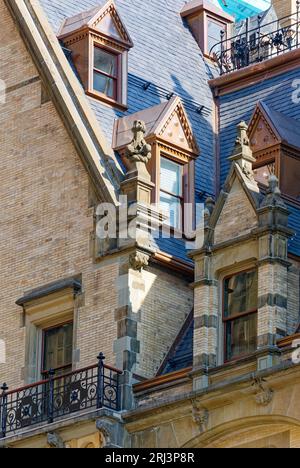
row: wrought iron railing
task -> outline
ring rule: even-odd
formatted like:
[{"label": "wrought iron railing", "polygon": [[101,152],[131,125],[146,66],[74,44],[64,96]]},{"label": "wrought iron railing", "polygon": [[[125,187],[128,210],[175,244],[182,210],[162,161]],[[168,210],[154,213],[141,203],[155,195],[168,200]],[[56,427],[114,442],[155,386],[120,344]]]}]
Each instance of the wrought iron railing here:
[{"label": "wrought iron railing", "polygon": [[250,65],[259,63],[271,58],[300,47],[300,1],[297,0],[297,10],[294,14],[266,24],[263,21],[263,16],[258,16],[258,26],[254,29],[249,29],[249,19],[245,22],[244,27],[240,29],[240,33],[235,36],[230,38],[226,37],[225,31],[221,31],[221,41],[211,49],[210,56],[217,62],[221,75],[229,73],[246,67]]},{"label": "wrought iron railing", "polygon": [[75,413],[92,409],[108,408],[116,411],[120,411],[120,392],[119,377],[122,372],[104,364],[105,356],[101,353],[98,357],[98,365],[93,366],[64,375],[55,377],[55,371],[50,371],[47,379],[11,392],[6,384],[2,385],[0,399],[0,439],[30,427],[45,424],[51,424],[57,420]]}]

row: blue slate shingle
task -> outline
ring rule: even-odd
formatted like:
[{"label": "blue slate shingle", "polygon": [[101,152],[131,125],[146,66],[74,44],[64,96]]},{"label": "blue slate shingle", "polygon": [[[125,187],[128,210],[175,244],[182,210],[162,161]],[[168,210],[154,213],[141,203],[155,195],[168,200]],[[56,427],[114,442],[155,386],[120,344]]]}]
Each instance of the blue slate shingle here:
[{"label": "blue slate shingle", "polygon": [[[220,159],[221,185],[225,182],[230,166],[230,162],[228,159],[231,155],[236,137],[236,125],[242,120],[249,122],[254,111],[258,101],[262,101],[274,111],[277,116],[276,112],[281,113],[281,120],[285,116],[293,119],[300,124],[300,103],[298,102],[300,81],[300,68],[293,71],[287,72],[272,78],[263,80],[259,83],[235,92],[231,93],[220,98],[220,146],[221,150]],[[296,235],[289,243],[289,251],[294,254],[300,256],[300,210],[294,205],[289,207],[291,212],[290,223],[290,227],[296,231]],[[294,140],[298,137],[294,134]],[[282,127],[281,132],[285,132]]]},{"label": "blue slate shingle", "polygon": [[[168,93],[173,92],[183,99],[190,120],[202,154],[196,163],[196,189],[197,201],[200,201],[199,192],[214,195],[216,177],[213,145],[214,133],[212,124],[213,118],[213,97],[207,82],[215,73],[204,60],[200,50],[186,24],[180,17],[180,12],[186,1],[181,0],[115,0],[119,12],[134,42],[134,46],[129,55],[128,104],[130,114],[158,104],[165,100]],[[225,182],[230,166],[228,158],[231,154],[236,136],[236,125],[242,120],[249,121],[258,101],[262,100],[276,111],[300,121],[300,104],[292,98],[295,91],[296,80],[300,80],[300,65],[299,69],[268,79],[264,79],[260,83],[224,96],[220,98],[220,153],[221,184]],[[39,0],[56,34],[64,19],[92,8],[98,4],[103,5],[106,1],[84,0]],[[192,365],[193,349],[193,323],[192,320],[182,332],[179,340],[173,345],[163,373],[167,373]],[[109,142],[111,142],[114,119],[127,115],[90,98],[91,106]],[[300,256],[300,209],[294,205],[288,205],[291,212],[290,225],[297,233],[289,243],[289,252]],[[183,260],[187,260],[184,241],[175,239],[160,239],[155,241],[161,250]],[[143,84],[149,81],[153,84],[147,91],[143,90]],[[204,106],[206,110],[201,114],[196,112],[197,106]]]},{"label": "blue slate shingle", "polygon": [[193,343],[194,327],[193,312],[188,318],[181,331],[177,339],[172,346],[168,355],[160,370],[159,375],[164,375],[173,372],[192,367],[193,363]]},{"label": "blue slate shingle", "polygon": [[276,111],[280,112],[290,117],[300,121],[300,104],[294,99],[295,87],[298,84],[296,80],[300,80],[300,68],[280,75],[270,79],[262,80],[262,82],[227,95],[220,98],[220,124],[221,170],[221,183],[225,182],[230,166],[228,159],[233,149],[236,136],[236,125],[242,120],[249,122],[256,106],[257,102],[262,100]]},{"label": "blue slate shingle", "polygon": [[[204,60],[201,51],[186,24],[179,14],[185,4],[185,0],[146,0],[115,0],[118,11],[135,45],[129,54],[128,112],[124,113],[109,107],[95,100],[90,99],[91,106],[109,143],[111,144],[114,119],[157,105],[165,100],[168,93],[172,92],[182,98],[202,155],[197,159],[195,180],[196,188],[196,196],[203,192],[214,196],[215,186],[215,169],[212,120],[213,116],[213,99],[211,91],[208,85],[208,79],[213,78],[210,69]],[[103,5],[106,1],[84,0],[39,0],[55,32],[58,33],[60,27],[65,19],[90,9],[98,5]],[[183,242],[179,250],[179,242],[174,242],[174,249],[169,242],[167,252],[182,258],[186,255]],[[142,85],[147,82],[153,83],[147,92]],[[201,115],[195,110],[204,105],[204,110]]]}]

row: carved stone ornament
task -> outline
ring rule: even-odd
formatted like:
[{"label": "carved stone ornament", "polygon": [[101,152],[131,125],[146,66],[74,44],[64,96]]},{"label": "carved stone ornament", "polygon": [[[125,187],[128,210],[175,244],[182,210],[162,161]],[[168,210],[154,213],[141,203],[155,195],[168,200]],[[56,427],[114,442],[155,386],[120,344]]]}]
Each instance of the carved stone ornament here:
[{"label": "carved stone ornament", "polygon": [[209,411],[205,408],[200,405],[200,404],[197,400],[193,400],[192,402],[193,410],[192,409],[193,420],[198,426],[202,433],[205,429],[208,423],[209,419]]},{"label": "carved stone ornament", "polygon": [[65,445],[63,441],[59,435],[55,433],[48,433],[47,436],[47,442],[50,448],[61,449],[65,448]]},{"label": "carved stone ornament", "polygon": [[261,207],[276,206],[286,208],[286,206],[281,196],[281,192],[279,186],[279,180],[274,174],[269,176],[269,186],[267,191],[266,196],[262,203]]},{"label": "carved stone ornament", "polygon": [[250,141],[247,133],[248,129],[246,122],[242,121],[237,127],[237,137],[235,142],[234,155],[241,155],[246,158],[254,159],[252,153],[250,146]]},{"label": "carved stone ornament", "polygon": [[133,139],[131,143],[127,146],[126,151],[126,158],[132,163],[142,162],[142,163],[146,164],[150,161],[152,154],[152,150],[151,145],[147,144],[145,140],[146,126],[143,121],[138,120],[134,122],[132,130],[133,134]]},{"label": "carved stone ornament", "polygon": [[237,127],[237,137],[235,142],[235,146],[233,154],[229,159],[236,162],[240,165],[242,172],[250,182],[254,183],[255,181],[253,169],[253,163],[255,162],[255,158],[253,156],[250,146],[250,141],[247,133],[248,127],[245,122],[241,122]]},{"label": "carved stone ornament", "polygon": [[96,427],[100,434],[101,438],[101,442],[102,448],[106,448],[112,445],[112,438],[111,433],[109,429],[106,424],[102,421],[101,420],[97,420],[96,423]]},{"label": "carved stone ornament", "polygon": [[135,270],[138,271],[140,271],[147,266],[148,266],[149,262],[149,257],[148,255],[141,252],[137,252],[132,254],[131,254],[129,259],[130,267]]},{"label": "carved stone ornament", "polygon": [[274,395],[274,391],[265,385],[266,381],[264,379],[260,378],[255,378],[253,383],[252,386],[254,387],[255,393],[255,400],[258,405],[263,406],[267,406],[272,402]]}]

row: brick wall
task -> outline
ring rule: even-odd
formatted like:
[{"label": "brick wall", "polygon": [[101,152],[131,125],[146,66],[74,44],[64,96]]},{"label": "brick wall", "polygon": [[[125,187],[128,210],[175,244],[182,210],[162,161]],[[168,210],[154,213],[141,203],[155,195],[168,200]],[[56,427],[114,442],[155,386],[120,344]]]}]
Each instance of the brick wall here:
[{"label": "brick wall", "polygon": [[[24,383],[26,330],[22,316],[22,309],[14,303],[27,292],[68,277],[78,276],[82,278],[83,292],[74,305],[76,366],[82,367],[95,363],[98,352],[103,351],[110,365],[122,364],[117,354],[115,344],[119,333],[115,312],[119,307],[120,277],[123,273],[125,257],[119,256],[108,257],[98,262],[94,261],[91,236],[94,230],[94,205],[97,201],[87,174],[54,106],[45,94],[45,88],[3,2],[0,5],[1,28],[0,35],[0,79],[5,81],[7,89],[6,104],[0,104],[0,179],[1,225],[0,238],[1,260],[0,280],[1,284],[0,309],[1,328],[0,338],[7,342],[7,363],[0,366],[0,381],[7,381],[11,389]],[[139,318],[138,338],[142,346],[137,371],[146,377],[152,377],[156,372],[192,307],[193,296],[185,279],[152,267],[143,273],[132,272],[128,285],[132,310]],[[136,286],[140,281],[139,293],[136,297]]]},{"label": "brick wall", "polygon": [[214,240],[216,244],[223,242],[248,233],[253,229],[254,229],[257,223],[256,215],[252,206],[247,196],[240,183],[236,180],[230,192],[227,200],[224,206],[215,229],[215,236]]},{"label": "brick wall", "polygon": [[144,377],[150,378],[156,374],[164,358],[178,334],[187,316],[191,311],[193,307],[193,294],[189,287],[189,282],[182,278],[169,274],[158,268],[154,267],[149,267],[143,274],[143,281],[145,286],[144,295],[139,308],[138,339],[140,340],[141,352],[138,358],[137,372]]},{"label": "brick wall", "polygon": [[93,210],[89,204],[89,178],[51,101],[42,104],[42,85],[35,67],[23,43],[3,2],[0,5],[1,26],[0,31],[0,79],[5,81],[7,90],[6,103],[0,104],[0,184],[1,218],[0,243],[1,257],[0,279],[1,283],[0,310],[1,323],[0,338],[7,342],[7,364],[0,366],[0,381],[6,381],[11,388],[23,384],[21,369],[24,365],[25,330],[22,326],[21,308],[14,304],[27,291],[73,275],[82,275],[84,293],[78,312],[78,336],[77,343],[81,357],[78,366],[94,363],[99,350],[105,352],[108,362],[114,364],[112,343],[116,333],[116,326],[113,317],[116,278],[118,274],[118,266],[112,264],[105,267],[94,265],[90,250],[90,234],[93,229]]}]

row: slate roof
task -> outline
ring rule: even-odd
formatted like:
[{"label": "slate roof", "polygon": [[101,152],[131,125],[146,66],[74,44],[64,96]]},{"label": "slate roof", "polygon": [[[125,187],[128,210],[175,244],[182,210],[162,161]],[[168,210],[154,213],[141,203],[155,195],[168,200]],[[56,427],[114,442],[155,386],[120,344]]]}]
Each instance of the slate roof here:
[{"label": "slate roof", "polygon": [[[213,112],[213,97],[207,81],[213,77],[212,72],[205,61],[199,48],[186,23],[180,16],[180,12],[185,4],[185,0],[153,0],[145,2],[144,0],[115,0],[116,7],[130,35],[134,45],[129,54],[128,99],[128,112],[124,113],[91,98],[88,98],[109,144],[112,144],[114,120],[166,102],[173,93],[181,98],[190,122],[201,153],[196,164],[196,176],[195,181],[197,202],[204,200],[199,197],[214,196],[215,188],[215,165],[212,141],[215,137],[212,126]],[[39,0],[45,13],[56,34],[58,34],[65,20],[85,12],[95,12],[96,8],[105,4],[106,0]],[[161,246],[166,245],[166,253],[176,256],[185,257],[184,243],[174,243],[162,241]],[[147,83],[151,84],[145,89]]]},{"label": "slate roof", "polygon": [[174,372],[187,368],[192,367],[193,363],[193,345],[194,323],[194,315],[193,310],[188,317],[181,330],[177,338],[173,344],[160,369],[157,375],[164,375],[169,373]]},{"label": "slate roof", "polygon": [[281,112],[277,111],[272,107],[263,102],[260,103],[271,121],[273,125],[276,129],[282,141],[288,144],[297,148],[300,148],[300,121],[293,118],[289,117]]}]

